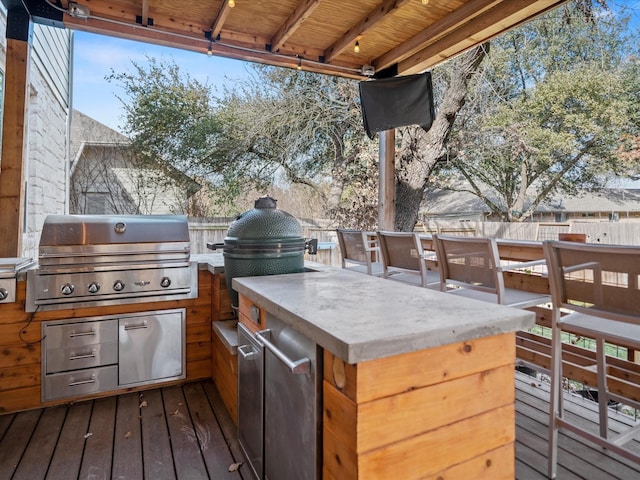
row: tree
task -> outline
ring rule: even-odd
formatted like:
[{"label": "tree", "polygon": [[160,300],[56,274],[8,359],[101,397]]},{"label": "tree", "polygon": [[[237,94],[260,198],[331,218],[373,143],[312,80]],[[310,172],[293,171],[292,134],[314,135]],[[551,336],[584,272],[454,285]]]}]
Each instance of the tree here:
[{"label": "tree", "polygon": [[141,169],[160,169],[166,174],[155,177],[156,186],[168,188],[176,184],[186,192],[194,178],[201,182],[216,186],[218,195],[223,198],[227,192],[223,179],[227,171],[231,168],[223,147],[218,141],[221,130],[220,122],[215,114],[211,87],[183,74],[175,63],[147,57],[147,64],[131,61],[132,72],[112,72],[106,80],[118,83],[126,93],[120,100],[125,110],[123,130],[130,139],[137,166]]},{"label": "tree", "polygon": [[[305,184],[322,193],[327,212],[339,225],[369,229],[377,228],[377,142],[368,141],[364,134],[356,82],[339,78],[270,67],[255,66],[256,75],[226,94],[221,104],[225,125],[224,132],[235,162],[255,175],[253,184],[268,185],[278,180],[278,171],[288,182]],[[429,133],[417,127],[400,128],[397,138],[396,207],[396,230],[413,230],[424,191],[434,166],[446,157],[446,144],[458,111],[464,104],[468,84],[485,54],[485,47],[474,49],[448,64],[437,77],[442,81],[440,107]]]},{"label": "tree", "polygon": [[219,102],[218,116],[223,120],[224,140],[230,157],[236,166],[238,178],[242,178],[245,186],[265,190],[272,186],[303,185],[317,194],[324,207],[324,213],[339,219],[340,224],[363,228],[375,227],[377,195],[370,196],[372,178],[378,178],[375,166],[375,144],[366,139],[363,129],[356,81],[290,69],[253,65],[249,76],[223,95]]},{"label": "tree", "polygon": [[433,171],[436,166],[447,158],[447,145],[456,119],[466,100],[469,84],[488,51],[488,44],[473,49],[461,55],[443,67],[435,70],[436,80],[442,90],[436,117],[428,132],[424,132],[421,128],[411,127],[400,129],[397,141],[396,204],[395,227],[397,231],[413,231],[418,217],[418,212]]},{"label": "tree", "polygon": [[539,204],[558,191],[573,193],[580,189],[595,189],[601,187],[610,175],[623,173],[630,165],[619,152],[630,132],[637,132],[637,108],[632,96],[637,95],[637,81],[632,81],[628,71],[634,63],[628,62],[631,44],[625,36],[624,23],[617,22],[612,16],[592,15],[590,22],[578,21],[567,22],[563,12],[555,11],[494,40],[489,60],[484,66],[475,102],[456,132],[449,149],[449,161],[443,164],[439,175],[448,179],[448,188],[470,192],[483,200],[493,213],[508,221],[521,221],[527,219]]}]

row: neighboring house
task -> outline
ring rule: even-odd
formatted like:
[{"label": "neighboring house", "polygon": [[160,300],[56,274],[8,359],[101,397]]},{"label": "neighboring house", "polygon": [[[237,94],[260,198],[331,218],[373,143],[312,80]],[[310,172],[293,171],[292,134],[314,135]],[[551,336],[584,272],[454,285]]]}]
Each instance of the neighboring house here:
[{"label": "neighboring house", "polygon": [[[25,180],[24,217],[22,247],[22,257],[37,257],[40,234],[45,217],[49,214],[62,214],[68,211],[67,201],[69,146],[67,138],[71,100],[70,73],[72,42],[72,31],[34,24],[30,55],[27,127],[27,165],[24,172]],[[4,66],[6,62],[6,39],[3,34],[0,43],[0,85],[4,91]],[[6,9],[0,4],[0,30],[4,32],[6,28]],[[0,114],[4,100],[4,95],[0,95]]]},{"label": "neighboring house", "polygon": [[[539,205],[532,216],[528,221],[537,222],[567,222],[572,220],[587,221],[640,221],[640,189],[607,188],[597,192],[584,192],[575,196],[558,196],[552,200]],[[471,193],[446,190],[434,190],[426,195],[420,213],[420,218],[424,220],[437,219],[499,221],[497,217],[493,215],[483,201]]]},{"label": "neighboring house", "polygon": [[187,213],[190,198],[200,189],[200,185],[185,175],[176,170],[155,162],[151,165],[142,163],[136,159],[127,137],[78,111],[73,109],[71,125],[71,167],[70,212],[80,214],[166,214]]}]

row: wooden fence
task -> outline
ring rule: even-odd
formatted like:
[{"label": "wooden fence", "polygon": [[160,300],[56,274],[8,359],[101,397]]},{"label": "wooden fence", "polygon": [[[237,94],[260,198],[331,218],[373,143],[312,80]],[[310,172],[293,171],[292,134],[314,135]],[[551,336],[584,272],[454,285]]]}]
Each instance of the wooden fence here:
[{"label": "wooden fence", "polygon": [[[592,222],[542,223],[535,222],[517,223],[470,221],[430,221],[425,224],[417,224],[415,231],[422,233],[435,233],[476,236],[485,236],[508,239],[541,241],[551,239],[558,239],[559,233],[586,233],[588,243],[632,245],[640,245],[640,222]],[[223,243],[232,218],[222,219],[197,219],[189,222],[192,253],[211,253],[206,247],[206,242]],[[334,228],[322,227],[302,222],[304,237],[309,238],[317,238],[320,246],[318,253],[315,257],[305,257],[326,265],[340,266],[340,255]]]}]

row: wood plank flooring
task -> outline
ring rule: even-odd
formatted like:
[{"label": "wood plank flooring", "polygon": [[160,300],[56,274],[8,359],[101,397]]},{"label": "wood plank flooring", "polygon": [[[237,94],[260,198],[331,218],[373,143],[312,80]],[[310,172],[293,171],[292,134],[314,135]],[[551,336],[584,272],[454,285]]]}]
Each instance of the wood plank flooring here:
[{"label": "wood plank flooring", "polygon": [[[548,448],[549,385],[524,374],[516,373],[516,479],[521,480],[537,480],[546,479]],[[557,479],[562,480],[615,480],[625,480],[640,479],[640,466],[623,458],[606,451],[580,438],[569,436],[561,430],[559,436],[558,470]],[[583,427],[596,431],[597,405],[576,395],[565,395],[564,402],[567,417],[580,418]],[[622,426],[631,424],[634,420],[610,409],[610,427],[615,431],[619,431]],[[640,442],[635,441],[632,447],[640,452]]]},{"label": "wood plank flooring", "polygon": [[[173,480],[224,479],[248,480],[252,478],[237,441],[236,429],[211,381],[204,381],[91,401],[0,416],[0,480],[70,480],[74,479],[91,480],[122,479]],[[546,478],[549,385],[516,372],[516,479],[521,480],[541,480]],[[631,480],[640,478],[640,466],[591,445],[586,441],[570,438],[561,432],[558,480]],[[598,417],[594,403],[572,396],[565,399],[569,414],[580,416],[587,425]],[[631,422],[629,418],[612,412],[613,426]],[[242,465],[236,472],[229,472],[229,467],[242,461]],[[634,446],[640,450],[640,442]]]},{"label": "wood plank flooring", "polygon": [[[100,399],[63,406],[59,406],[0,416],[0,480],[67,480],[146,479],[150,480],[249,479],[248,468],[236,439],[236,429],[224,406],[213,383],[206,381]],[[229,468],[237,463],[244,464],[230,473]]]}]

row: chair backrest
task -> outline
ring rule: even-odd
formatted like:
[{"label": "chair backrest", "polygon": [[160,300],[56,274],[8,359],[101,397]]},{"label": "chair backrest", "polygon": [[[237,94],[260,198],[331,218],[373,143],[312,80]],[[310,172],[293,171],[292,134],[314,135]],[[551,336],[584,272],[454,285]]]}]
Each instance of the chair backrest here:
[{"label": "chair backrest", "polygon": [[499,270],[500,261],[496,242],[494,238],[484,237],[465,237],[434,234],[432,238],[434,243],[441,277],[441,290],[446,291],[446,285],[451,284],[497,295],[499,303],[503,303],[504,293],[504,283],[502,274]]},{"label": "chair backrest", "polygon": [[423,286],[427,287],[427,269],[423,257],[423,250],[418,233],[410,232],[400,232],[378,231],[377,234],[384,270],[383,277],[388,277],[393,271],[409,273],[415,273],[421,276],[421,282]]},{"label": "chair backrest", "polygon": [[360,264],[366,264],[367,260],[366,243],[363,231],[351,229],[337,229],[336,231],[342,258],[342,265],[343,269],[347,260]]},{"label": "chair backrest", "polygon": [[377,259],[377,249],[375,242],[369,241],[368,233],[361,230],[351,229],[337,229],[336,231],[341,254],[342,268],[347,268],[347,263],[367,266],[367,274],[372,274],[372,262]]},{"label": "chair backrest", "polygon": [[557,241],[545,241],[544,247],[554,308],[565,308],[600,317],[640,324],[640,247],[580,243]]}]

